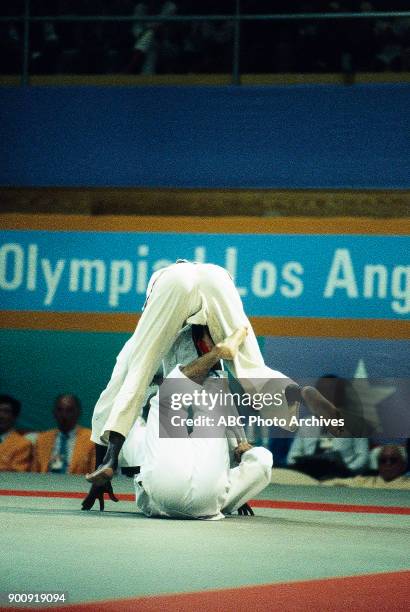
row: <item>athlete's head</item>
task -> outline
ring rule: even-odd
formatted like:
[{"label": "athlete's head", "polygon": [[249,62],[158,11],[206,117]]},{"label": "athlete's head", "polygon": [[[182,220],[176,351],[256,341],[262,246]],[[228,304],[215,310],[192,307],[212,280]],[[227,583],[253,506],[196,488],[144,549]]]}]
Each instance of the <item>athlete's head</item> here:
[{"label": "athlete's head", "polygon": [[214,347],[214,343],[211,337],[208,326],[198,325],[192,325],[192,337],[199,356],[207,353]]}]

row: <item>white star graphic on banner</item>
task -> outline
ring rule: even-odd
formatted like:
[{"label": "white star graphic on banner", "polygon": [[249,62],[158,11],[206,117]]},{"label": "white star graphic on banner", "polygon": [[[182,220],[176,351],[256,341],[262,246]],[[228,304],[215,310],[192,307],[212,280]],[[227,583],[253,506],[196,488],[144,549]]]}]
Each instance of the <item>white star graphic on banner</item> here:
[{"label": "white star graphic on banner", "polygon": [[366,366],[364,360],[360,359],[357,365],[352,382],[353,387],[360,399],[362,406],[364,420],[377,432],[382,432],[382,429],[376,406],[384,400],[394,394],[397,390],[395,386],[381,385],[370,385],[368,379],[368,375]]}]

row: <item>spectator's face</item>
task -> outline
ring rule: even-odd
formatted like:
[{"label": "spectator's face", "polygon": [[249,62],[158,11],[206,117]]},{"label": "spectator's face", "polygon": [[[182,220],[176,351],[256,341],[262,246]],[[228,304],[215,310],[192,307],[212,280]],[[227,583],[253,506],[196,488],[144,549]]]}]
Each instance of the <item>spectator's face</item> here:
[{"label": "spectator's face", "polygon": [[406,464],[399,450],[392,448],[384,448],[380,454],[378,462],[380,476],[387,482],[391,481],[403,474],[406,470]]},{"label": "spectator's face", "polygon": [[73,429],[76,425],[78,421],[79,415],[79,408],[74,398],[70,396],[64,396],[59,399],[54,409],[54,416],[57,422],[58,427],[62,432],[67,433]]},{"label": "spectator's face", "polygon": [[0,433],[2,434],[8,431],[14,426],[16,419],[11,405],[7,403],[0,403]]}]

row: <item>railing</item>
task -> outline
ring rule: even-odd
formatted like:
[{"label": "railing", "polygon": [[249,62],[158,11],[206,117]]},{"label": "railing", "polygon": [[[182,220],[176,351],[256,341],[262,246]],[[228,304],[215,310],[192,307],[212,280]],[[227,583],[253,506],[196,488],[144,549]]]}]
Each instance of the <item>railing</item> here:
[{"label": "railing", "polygon": [[158,15],[137,16],[133,15],[95,15],[91,16],[75,15],[55,15],[35,16],[30,13],[31,0],[24,0],[24,14],[11,16],[0,16],[0,22],[22,22],[24,27],[23,42],[23,56],[21,76],[21,86],[28,86],[30,82],[29,66],[30,50],[30,24],[38,22],[130,22],[147,22],[151,23],[209,21],[229,22],[233,23],[232,80],[232,84],[240,85],[241,81],[240,62],[241,40],[241,23],[253,21],[300,21],[333,20],[355,20],[366,19],[370,20],[387,18],[391,19],[406,18],[410,19],[410,11],[383,11],[354,13],[350,12],[267,14],[241,14],[240,0],[236,0],[236,10],[234,14],[214,15],[174,15],[170,16]]}]

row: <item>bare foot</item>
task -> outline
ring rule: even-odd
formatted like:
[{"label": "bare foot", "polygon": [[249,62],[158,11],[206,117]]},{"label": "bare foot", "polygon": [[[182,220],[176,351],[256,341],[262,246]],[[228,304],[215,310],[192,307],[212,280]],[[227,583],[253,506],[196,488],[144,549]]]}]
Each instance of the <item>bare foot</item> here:
[{"label": "bare foot", "polygon": [[222,359],[233,360],[237,354],[239,348],[245,339],[248,332],[246,327],[242,327],[234,331],[232,334],[216,345],[216,347],[219,353],[219,357]]}]

